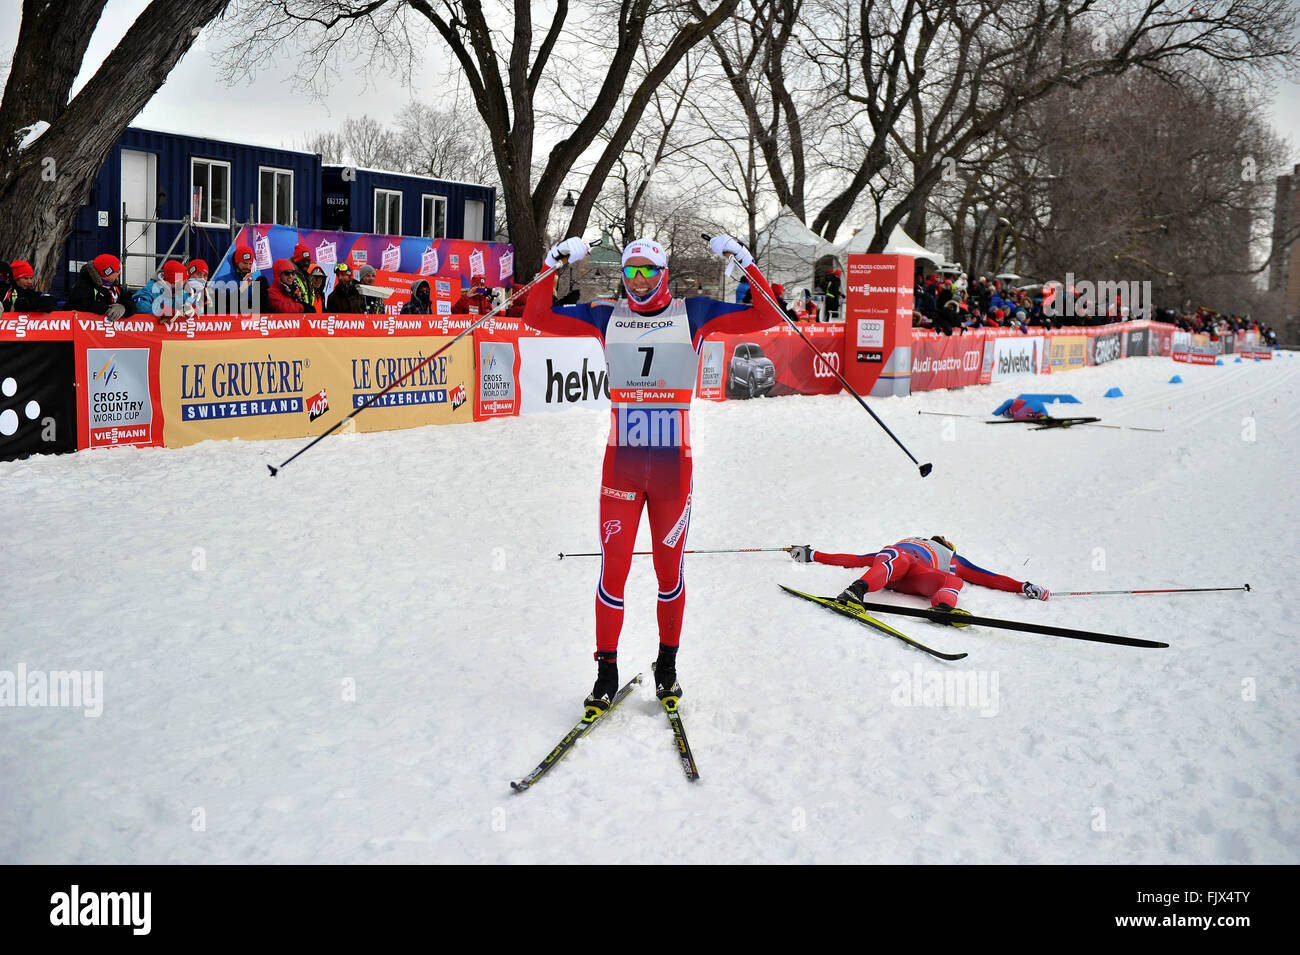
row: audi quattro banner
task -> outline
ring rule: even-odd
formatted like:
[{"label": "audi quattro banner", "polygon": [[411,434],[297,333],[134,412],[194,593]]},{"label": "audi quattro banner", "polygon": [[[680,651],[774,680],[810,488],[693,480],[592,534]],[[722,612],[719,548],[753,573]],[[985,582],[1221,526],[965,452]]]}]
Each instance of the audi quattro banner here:
[{"label": "audi quattro banner", "polygon": [[985,341],[984,336],[971,334],[947,336],[928,331],[914,331],[912,339],[912,356],[911,389],[917,391],[953,388],[977,384],[980,378]]},{"label": "audi quattro banner", "polygon": [[817,355],[788,325],[777,326],[755,334],[709,336],[702,347],[697,393],[703,398],[715,400],[798,394],[834,394],[843,390],[835,371],[842,371],[843,344],[846,325],[839,323],[817,325],[809,323],[799,327],[817,351]]}]

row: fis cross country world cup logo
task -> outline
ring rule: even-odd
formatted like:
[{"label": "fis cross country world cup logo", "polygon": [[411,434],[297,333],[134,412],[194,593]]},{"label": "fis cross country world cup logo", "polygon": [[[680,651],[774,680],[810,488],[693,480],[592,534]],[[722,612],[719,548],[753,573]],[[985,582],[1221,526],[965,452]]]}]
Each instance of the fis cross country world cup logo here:
[{"label": "fis cross country world cup logo", "polygon": [[329,403],[326,389],[322,388],[318,393],[309,397],[306,402],[307,410],[309,414],[309,421],[314,421],[329,411]]}]

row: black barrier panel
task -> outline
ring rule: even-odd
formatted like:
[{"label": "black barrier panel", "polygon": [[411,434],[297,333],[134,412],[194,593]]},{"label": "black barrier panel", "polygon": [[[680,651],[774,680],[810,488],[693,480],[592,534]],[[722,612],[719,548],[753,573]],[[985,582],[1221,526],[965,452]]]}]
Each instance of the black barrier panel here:
[{"label": "black barrier panel", "polygon": [[1099,365],[1121,358],[1121,343],[1120,334],[1116,332],[1096,336],[1091,339],[1093,354],[1093,364]]},{"label": "black barrier panel", "polygon": [[10,460],[36,453],[58,453],[76,451],[76,397],[74,344],[70,341],[35,341],[31,342],[0,343],[0,460]]},{"label": "black barrier panel", "polygon": [[1125,353],[1126,357],[1147,357],[1150,353],[1150,334],[1148,329],[1127,330],[1126,334]]},{"label": "black barrier panel", "polygon": [[1223,349],[1223,354],[1232,354],[1235,350],[1235,333],[1225,333],[1221,338]]}]

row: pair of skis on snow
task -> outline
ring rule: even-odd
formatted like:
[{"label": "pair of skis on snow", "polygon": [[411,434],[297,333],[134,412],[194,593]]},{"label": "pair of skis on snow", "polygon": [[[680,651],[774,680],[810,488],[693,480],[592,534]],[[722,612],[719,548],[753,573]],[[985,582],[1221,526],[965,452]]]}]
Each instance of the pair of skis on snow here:
[{"label": "pair of skis on snow", "polygon": [[876,630],[895,637],[914,647],[940,659],[957,660],[965,658],[967,653],[950,654],[934,649],[879,620],[866,611],[896,614],[927,619],[933,622],[960,627],[979,625],[1118,645],[1149,648],[1168,648],[1167,643],[1116,635],[972,615],[962,611],[929,610],[881,603],[864,602],[861,607],[841,602],[837,598],[821,597],[805,593],[780,584],[787,593],[818,604],[836,613],[853,619]]},{"label": "pair of skis on snow", "polygon": [[[609,706],[602,711],[593,712],[590,708],[582,718],[560,741],[540,764],[521,780],[510,782],[514,792],[523,792],[532,786],[574,748],[578,742],[609,716],[642,682],[644,674],[638,674],[617,691]],[[700,778],[686,735],[677,698],[671,697],[661,702],[673,733],[674,741],[686,778],[693,783]]]}]

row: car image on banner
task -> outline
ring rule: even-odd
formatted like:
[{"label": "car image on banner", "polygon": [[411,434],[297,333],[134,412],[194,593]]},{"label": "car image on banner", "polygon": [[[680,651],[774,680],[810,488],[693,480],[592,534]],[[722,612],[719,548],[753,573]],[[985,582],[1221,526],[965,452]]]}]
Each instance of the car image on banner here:
[{"label": "car image on banner", "polygon": [[751,342],[744,342],[737,345],[728,366],[727,377],[727,384],[729,395],[742,398],[752,398],[769,395],[776,382],[776,368],[774,363],[765,356],[760,346]]}]

